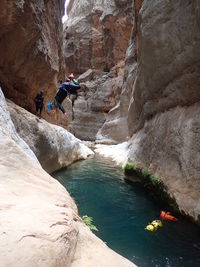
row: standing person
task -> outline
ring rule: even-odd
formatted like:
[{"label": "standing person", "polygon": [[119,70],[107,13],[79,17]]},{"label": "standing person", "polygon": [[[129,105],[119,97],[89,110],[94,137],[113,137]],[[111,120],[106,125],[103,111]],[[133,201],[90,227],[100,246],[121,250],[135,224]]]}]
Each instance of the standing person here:
[{"label": "standing person", "polygon": [[[42,89],[41,88],[40,93],[37,94],[34,101],[35,102],[36,114],[37,116],[38,114],[40,119],[41,118],[41,114],[43,109],[44,103],[44,89]],[[39,111],[39,115],[38,113]]]}]

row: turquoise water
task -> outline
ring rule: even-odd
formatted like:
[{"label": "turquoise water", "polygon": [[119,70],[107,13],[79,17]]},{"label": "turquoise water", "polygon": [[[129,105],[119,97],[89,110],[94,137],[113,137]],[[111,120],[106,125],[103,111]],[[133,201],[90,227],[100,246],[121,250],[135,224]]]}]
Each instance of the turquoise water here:
[{"label": "turquoise water", "polygon": [[165,222],[163,228],[153,233],[144,230],[147,224],[153,220],[159,218],[161,206],[141,187],[124,182],[121,170],[117,169],[108,161],[100,159],[89,159],[87,160],[78,162],[66,169],[53,174],[66,188],[70,192],[77,204],[81,216],[86,214],[94,218],[94,223],[100,231],[94,233],[110,246],[109,247],[130,260],[140,267],[149,267],[153,266],[160,267],[200,267],[200,228],[194,225],[182,218],[177,222]]}]

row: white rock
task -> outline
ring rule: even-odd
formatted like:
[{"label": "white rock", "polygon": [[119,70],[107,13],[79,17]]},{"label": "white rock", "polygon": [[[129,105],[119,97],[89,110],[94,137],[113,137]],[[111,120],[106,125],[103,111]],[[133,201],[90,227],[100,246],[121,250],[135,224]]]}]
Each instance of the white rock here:
[{"label": "white rock", "polygon": [[[73,200],[62,185],[45,172],[30,149],[17,134],[9,115],[3,94],[0,89],[0,193],[1,197],[0,212],[1,217],[0,224],[0,267],[63,267],[78,266],[85,267],[94,266],[99,267],[127,267],[135,265],[110,249],[83,224],[78,216],[77,208]],[[83,148],[83,157],[88,154]],[[71,136],[67,140],[72,141]],[[67,138],[62,131],[63,137]]]},{"label": "white rock", "polygon": [[94,153],[78,139],[73,136],[73,135],[63,128],[49,123],[42,119],[38,118],[24,109],[16,105],[12,102],[8,100],[8,106],[11,116],[16,128],[17,132],[30,147],[34,152],[39,160],[42,166],[46,171],[51,172],[61,168],[67,166],[73,162],[80,159],[86,159],[89,155],[93,155]]}]

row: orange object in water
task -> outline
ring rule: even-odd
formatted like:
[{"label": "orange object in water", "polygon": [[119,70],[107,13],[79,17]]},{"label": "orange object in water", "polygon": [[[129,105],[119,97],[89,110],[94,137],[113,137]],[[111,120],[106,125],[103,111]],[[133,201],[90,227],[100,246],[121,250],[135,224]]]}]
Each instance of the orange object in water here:
[{"label": "orange object in water", "polygon": [[172,216],[170,212],[161,211],[160,217],[162,220],[166,220],[177,221],[179,220],[173,216]]}]

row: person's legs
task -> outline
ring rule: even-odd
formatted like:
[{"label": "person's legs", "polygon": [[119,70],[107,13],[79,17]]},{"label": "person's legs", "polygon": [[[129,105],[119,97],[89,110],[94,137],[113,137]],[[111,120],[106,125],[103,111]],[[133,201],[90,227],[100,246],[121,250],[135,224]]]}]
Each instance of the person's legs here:
[{"label": "person's legs", "polygon": [[54,100],[54,105],[58,107],[62,112],[65,116],[68,123],[68,116],[64,108],[61,103],[59,103],[55,98]]},{"label": "person's legs", "polygon": [[38,102],[35,103],[36,111],[36,115],[38,115],[38,112],[40,108],[40,106]]},{"label": "person's legs", "polygon": [[40,107],[40,117],[41,119],[41,115],[43,108],[43,104],[41,104]]}]

